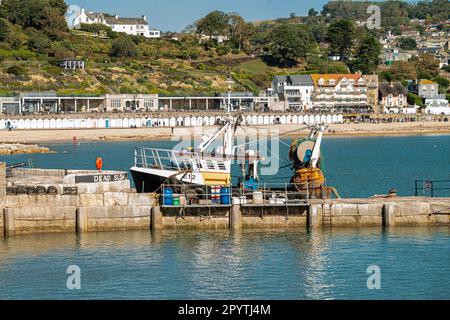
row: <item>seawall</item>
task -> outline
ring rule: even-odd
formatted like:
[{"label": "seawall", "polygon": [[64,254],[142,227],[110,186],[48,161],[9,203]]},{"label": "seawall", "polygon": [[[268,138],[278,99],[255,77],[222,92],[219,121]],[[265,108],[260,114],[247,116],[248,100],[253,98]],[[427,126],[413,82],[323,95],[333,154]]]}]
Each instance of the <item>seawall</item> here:
[{"label": "seawall", "polygon": [[62,232],[75,232],[80,233],[89,232],[123,230],[200,229],[227,229],[236,230],[248,228],[310,228],[345,227],[362,227],[429,226],[450,224],[450,198],[401,198],[376,200],[370,199],[354,199],[323,201],[312,201],[307,204],[289,207],[283,206],[253,206],[233,205],[229,207],[207,208],[165,208],[156,205],[156,196],[152,194],[142,194],[118,192],[106,192],[102,194],[57,195],[23,195],[5,196],[1,206],[2,217],[0,227],[6,237],[20,234]]},{"label": "seawall", "polygon": [[309,228],[348,227],[374,227],[450,225],[450,198],[408,197],[383,197],[356,199],[309,200],[293,204],[276,204],[264,202],[252,203],[251,198],[246,204],[220,205],[205,205],[161,206],[157,194],[139,194],[131,188],[126,172],[103,172],[80,170],[13,169],[10,177],[6,178],[5,163],[0,163],[0,233],[5,237],[23,234],[61,232],[75,232],[79,233],[117,230],[206,229],[223,229],[238,230],[248,228]]}]

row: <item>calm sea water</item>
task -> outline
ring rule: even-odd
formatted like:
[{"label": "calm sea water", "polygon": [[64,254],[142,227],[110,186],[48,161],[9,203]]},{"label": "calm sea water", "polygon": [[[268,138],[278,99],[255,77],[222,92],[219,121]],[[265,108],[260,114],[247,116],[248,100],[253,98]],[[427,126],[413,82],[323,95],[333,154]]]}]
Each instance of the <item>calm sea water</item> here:
[{"label": "calm sea water", "polygon": [[[376,194],[384,194],[391,188],[396,188],[401,195],[414,195],[414,180],[443,180],[450,179],[450,135],[431,135],[429,136],[332,138],[326,137],[323,144],[324,169],[328,184],[336,187],[343,197],[367,197]],[[134,163],[134,147],[145,147],[168,148],[174,146],[177,142],[165,141],[128,142],[104,142],[82,143],[74,150],[73,143],[61,144],[47,144],[56,154],[0,156],[0,161],[5,161],[12,163],[24,161],[31,158],[35,167],[52,168],[95,169],[95,161],[98,156],[103,157],[104,169],[111,169],[128,170]],[[288,152],[290,140],[284,140],[279,145],[279,157],[266,157],[274,163],[266,163],[265,167],[278,167],[283,168],[271,175],[262,177],[262,181],[267,183],[280,182],[288,182],[292,173],[290,167],[285,167],[288,162]],[[235,166],[233,175],[239,175],[239,167]]]},{"label": "calm sea water", "polygon": [[[326,230],[311,233],[304,230],[246,230],[238,234],[222,231],[183,231],[107,233],[93,233],[78,237],[73,234],[32,235],[0,240],[0,299],[109,299],[307,299],[450,299],[450,227],[436,227],[432,228],[395,228],[388,230],[373,228]],[[409,195],[414,193],[414,179],[450,179],[450,136],[326,138],[323,148],[328,184],[333,185],[346,197],[364,197],[386,192],[389,188],[397,188],[400,194]],[[95,168],[95,158],[102,155],[106,169],[128,169],[133,163],[133,150],[134,146],[171,147],[173,142],[159,141],[155,142],[111,142],[83,143],[74,151],[72,144],[48,144],[57,154],[31,155],[35,167],[54,168]],[[69,265],[78,265],[81,269],[82,290],[73,291],[66,289],[66,270]],[[381,290],[367,290],[367,267],[375,264],[381,269]],[[262,178],[267,182],[278,181],[291,175],[288,167],[275,175]],[[26,160],[31,156],[17,156],[0,157],[10,163]],[[288,147],[282,143],[280,157],[282,166],[287,156]]]},{"label": "calm sea water", "polygon": [[[77,237],[72,234],[59,234],[24,236],[13,239],[0,241],[0,299],[199,299],[450,299],[450,267],[448,263],[450,256],[449,227],[436,228],[399,228],[383,231],[379,228],[324,231],[309,233],[304,230],[276,230],[244,231],[238,234],[233,234],[227,231],[192,231],[151,233],[147,232],[96,233]],[[81,270],[81,290],[69,291],[66,286],[67,275],[66,270],[69,265],[77,265]],[[367,267],[377,265],[381,272],[381,290],[371,290],[367,289]]]}]

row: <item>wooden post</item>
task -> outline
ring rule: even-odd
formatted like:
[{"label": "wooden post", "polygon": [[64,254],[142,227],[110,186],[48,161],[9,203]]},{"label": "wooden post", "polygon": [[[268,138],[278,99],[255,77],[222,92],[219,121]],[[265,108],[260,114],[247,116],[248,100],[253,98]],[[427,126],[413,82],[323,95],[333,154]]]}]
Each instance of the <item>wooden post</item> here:
[{"label": "wooden post", "polygon": [[15,220],[14,209],[12,208],[4,208],[3,211],[3,219],[4,237],[6,238],[11,237],[15,235]]},{"label": "wooden post", "polygon": [[152,208],[151,215],[151,230],[159,230],[163,229],[163,218],[160,207],[159,206],[155,206]]},{"label": "wooden post", "polygon": [[229,216],[229,226],[230,230],[236,231],[237,230],[241,230],[242,228],[242,215],[241,206],[236,204],[232,205]]},{"label": "wooden post", "polygon": [[81,208],[81,207],[77,209],[76,214],[76,233],[78,234],[87,233],[88,231],[88,213],[86,208]]}]

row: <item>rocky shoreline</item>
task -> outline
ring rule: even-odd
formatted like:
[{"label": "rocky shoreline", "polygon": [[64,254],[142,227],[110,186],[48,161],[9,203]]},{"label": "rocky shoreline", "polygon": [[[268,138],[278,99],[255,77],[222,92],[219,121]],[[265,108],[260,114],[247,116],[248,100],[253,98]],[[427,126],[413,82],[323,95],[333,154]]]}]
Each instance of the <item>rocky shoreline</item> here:
[{"label": "rocky shoreline", "polygon": [[5,155],[26,154],[47,153],[55,153],[46,147],[42,147],[36,144],[0,144],[0,155]]}]

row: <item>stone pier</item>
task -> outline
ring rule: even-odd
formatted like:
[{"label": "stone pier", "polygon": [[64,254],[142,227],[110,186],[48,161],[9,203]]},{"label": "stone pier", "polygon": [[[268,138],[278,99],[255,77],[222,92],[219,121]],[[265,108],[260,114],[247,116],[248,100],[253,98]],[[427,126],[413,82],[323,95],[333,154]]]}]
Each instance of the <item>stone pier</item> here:
[{"label": "stone pier", "polygon": [[[172,207],[159,206],[157,194],[139,194],[130,188],[130,181],[125,178],[126,173],[115,172],[69,171],[61,170],[23,169],[14,171],[15,177],[6,179],[6,168],[4,163],[0,163],[0,234],[6,237],[23,234],[58,232],[75,232],[80,234],[88,232],[123,230],[199,229],[236,230],[255,228],[310,228],[315,229],[341,227],[382,227],[450,225],[450,198],[406,197],[391,196],[361,199],[314,200],[292,204],[272,204],[266,201],[256,203],[236,204],[229,206],[199,205]],[[41,194],[36,191],[41,188],[50,190],[46,183],[53,186],[54,193]],[[25,180],[29,183],[25,188],[21,185]],[[34,183],[39,183],[33,188],[27,188]],[[106,178],[119,181],[105,181]]]}]

